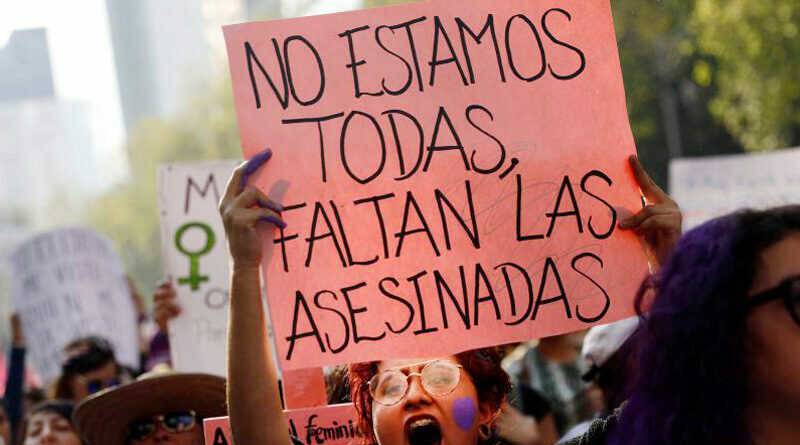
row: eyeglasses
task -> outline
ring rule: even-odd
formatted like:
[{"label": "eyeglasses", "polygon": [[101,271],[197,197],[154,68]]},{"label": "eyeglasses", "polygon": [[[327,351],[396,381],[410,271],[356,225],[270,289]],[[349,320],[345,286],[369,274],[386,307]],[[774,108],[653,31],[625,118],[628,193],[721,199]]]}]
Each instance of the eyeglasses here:
[{"label": "eyeglasses", "polygon": [[800,274],[786,279],[775,287],[767,290],[751,297],[748,303],[748,308],[751,310],[756,307],[763,305],[774,300],[783,300],[786,309],[789,313],[796,324],[800,327]]},{"label": "eyeglasses", "polygon": [[121,381],[118,377],[115,377],[107,380],[97,379],[88,380],[86,383],[86,388],[89,395],[93,394],[107,388],[112,388],[120,385]]},{"label": "eyeglasses", "polygon": [[419,376],[423,387],[432,396],[443,396],[452,392],[457,386],[460,380],[462,366],[443,360],[434,360],[426,363],[419,373],[405,373],[400,370],[423,364],[411,365],[402,368],[390,369],[382,371],[371,378],[368,383],[370,393],[374,401],[382,405],[389,406],[399,403],[407,394],[409,387],[409,379],[413,376]]},{"label": "eyeglasses", "polygon": [[129,425],[128,432],[128,439],[136,441],[143,440],[154,434],[158,426],[170,433],[179,433],[188,431],[193,429],[197,423],[197,417],[195,411],[180,411],[134,421]]}]

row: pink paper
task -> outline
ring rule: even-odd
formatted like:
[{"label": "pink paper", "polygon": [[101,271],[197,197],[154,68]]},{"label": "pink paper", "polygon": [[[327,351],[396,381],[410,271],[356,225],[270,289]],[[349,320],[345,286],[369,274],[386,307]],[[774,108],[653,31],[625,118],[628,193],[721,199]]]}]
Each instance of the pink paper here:
[{"label": "pink paper", "polygon": [[[289,431],[286,433],[294,436],[304,443],[309,445],[323,443],[327,445],[355,445],[361,443],[362,433],[357,427],[356,414],[352,403],[284,411]],[[228,416],[204,420],[204,436],[206,445],[233,445]]]},{"label": "pink paper", "polygon": [[311,369],[291,370],[283,372],[283,379],[284,399],[286,407],[291,409],[304,408],[323,406],[327,404],[327,397],[324,374],[322,368],[309,368]]},{"label": "pink paper", "polygon": [[629,125],[609,1],[578,2],[483,0],[469,1],[442,0],[324,16],[227,26],[225,31],[243,151],[248,158],[268,146],[275,152],[271,161],[252,182],[285,206],[286,229],[267,237],[264,270],[272,322],[282,368],[291,369],[396,357],[427,357],[572,331],[632,315],[631,300],[647,270],[646,259],[634,234],[617,231],[617,207],[634,210],[640,206],[640,196],[625,159],[636,152]]},{"label": "pink paper", "polygon": [[203,420],[203,424],[204,440],[206,445],[232,445],[233,443],[228,416],[224,417],[208,418]]}]

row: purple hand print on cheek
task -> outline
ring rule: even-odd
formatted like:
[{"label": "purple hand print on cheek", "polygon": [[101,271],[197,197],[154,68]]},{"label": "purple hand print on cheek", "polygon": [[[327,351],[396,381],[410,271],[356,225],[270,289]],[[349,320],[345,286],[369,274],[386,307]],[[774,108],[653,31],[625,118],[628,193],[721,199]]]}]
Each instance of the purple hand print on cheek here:
[{"label": "purple hand print on cheek", "polygon": [[453,406],[453,417],[458,427],[464,430],[468,430],[473,427],[477,414],[477,408],[475,403],[471,397],[463,397],[454,401]]}]

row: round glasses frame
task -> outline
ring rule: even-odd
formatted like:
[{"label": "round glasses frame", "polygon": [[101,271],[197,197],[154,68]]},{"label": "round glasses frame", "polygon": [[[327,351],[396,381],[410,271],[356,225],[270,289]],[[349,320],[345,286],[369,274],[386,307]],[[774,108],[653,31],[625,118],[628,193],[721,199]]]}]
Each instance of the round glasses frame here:
[{"label": "round glasses frame", "polygon": [[[448,361],[438,359],[425,362],[418,363],[390,369],[382,371],[372,377],[369,381],[365,383],[368,387],[372,400],[381,405],[386,406],[392,406],[397,404],[406,397],[410,386],[409,379],[414,376],[418,376],[424,390],[431,395],[436,396],[444,396],[453,392],[460,382],[462,366]],[[404,377],[405,385],[403,389],[402,394],[397,400],[390,403],[380,400],[375,394],[375,384],[381,376],[384,376],[389,373],[399,374]],[[430,369],[432,365],[443,365],[453,368],[457,370],[456,378],[451,388],[445,391],[434,391],[429,388],[430,384],[426,383],[425,374],[426,369]],[[420,365],[424,365],[419,372],[415,372],[403,373],[402,370],[412,368]]]}]

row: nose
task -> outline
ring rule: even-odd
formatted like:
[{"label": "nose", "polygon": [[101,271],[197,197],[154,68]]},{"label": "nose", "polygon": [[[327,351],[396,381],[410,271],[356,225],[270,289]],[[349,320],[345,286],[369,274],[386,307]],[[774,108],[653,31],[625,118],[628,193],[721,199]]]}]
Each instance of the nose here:
[{"label": "nose", "polygon": [[427,405],[432,402],[431,397],[421,384],[421,376],[417,374],[408,376],[409,384],[405,400],[406,409],[411,409],[420,405]]}]

